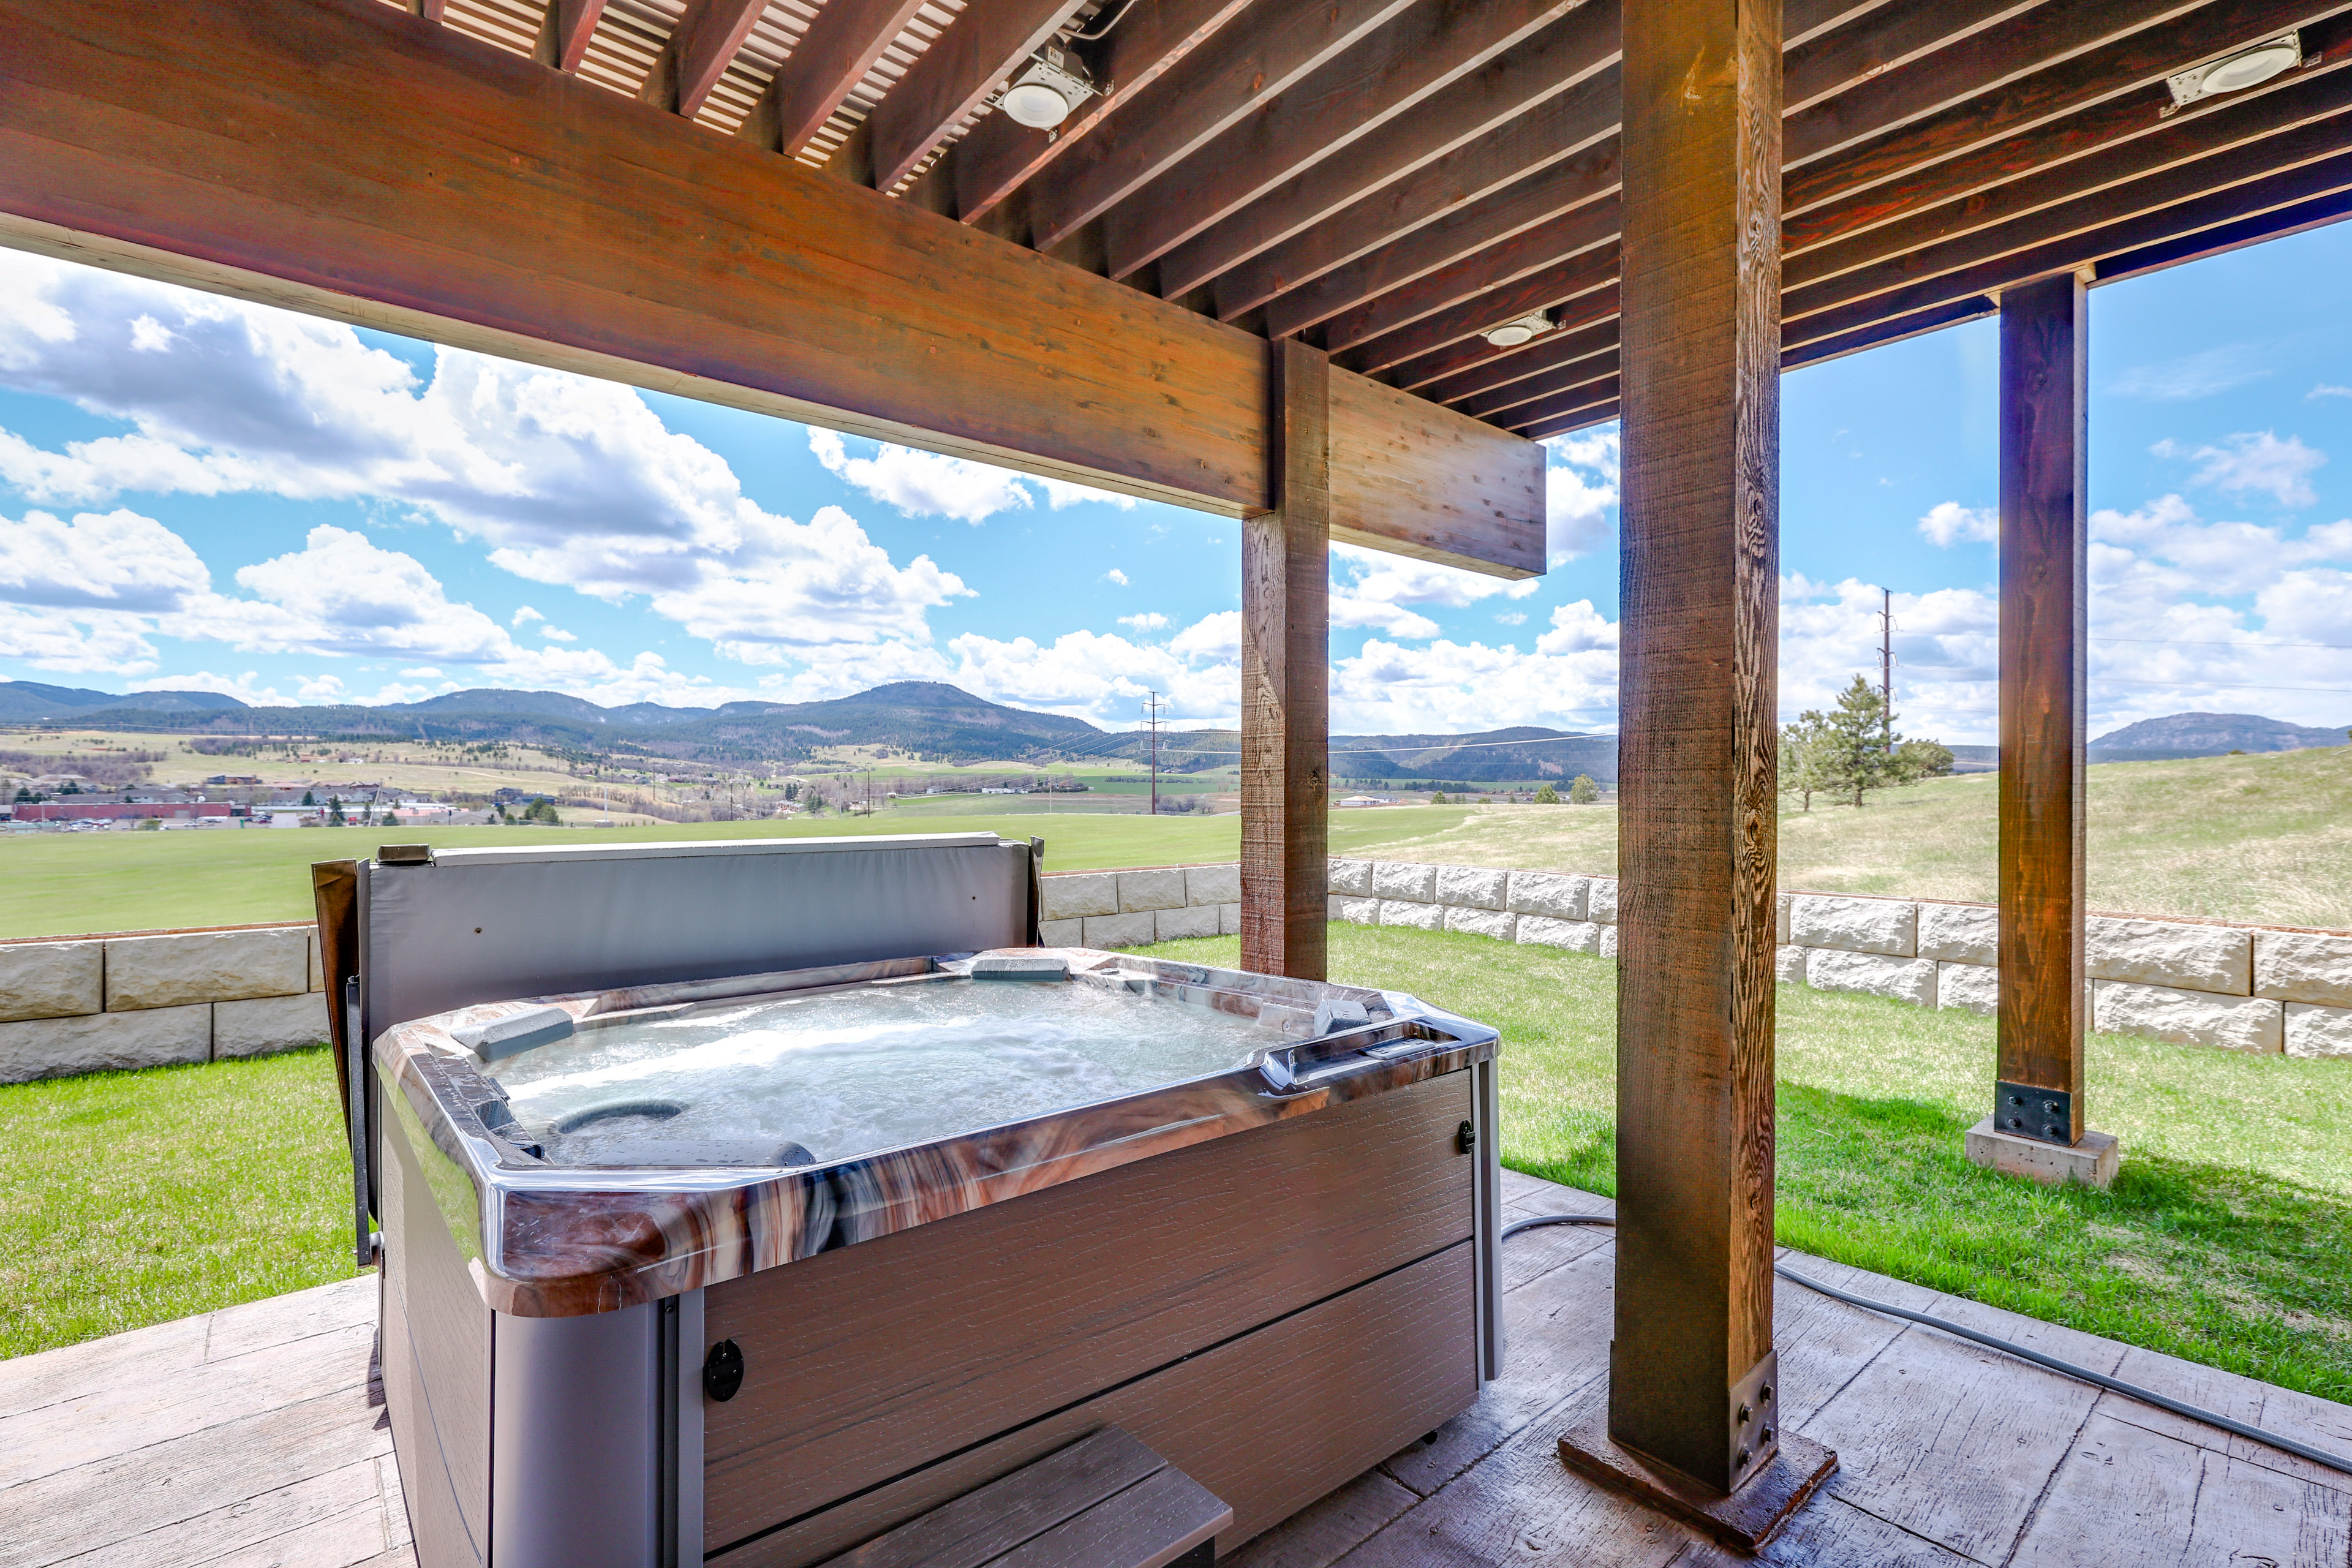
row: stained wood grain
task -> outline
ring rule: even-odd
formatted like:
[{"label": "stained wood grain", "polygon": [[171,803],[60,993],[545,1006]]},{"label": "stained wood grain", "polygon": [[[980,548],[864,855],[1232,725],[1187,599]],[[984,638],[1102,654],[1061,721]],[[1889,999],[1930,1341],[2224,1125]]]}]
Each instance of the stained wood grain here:
[{"label": "stained wood grain", "polygon": [[605,0],[549,0],[534,53],[540,63],[568,73],[576,70],[585,55],[604,9]]},{"label": "stained wood grain", "polygon": [[1120,17],[1108,37],[1093,45],[1097,95],[1077,109],[1054,135],[1018,123],[1006,115],[992,115],[977,123],[956,145],[951,154],[959,218],[968,224],[982,218],[1016,189],[1084,139],[1108,113],[1137,96],[1244,12],[1251,0],[1160,0]]},{"label": "stained wood grain", "polygon": [[[1468,1073],[1457,1073],[1402,1090],[1322,1111],[709,1289],[704,1302],[709,1340],[735,1339],[748,1362],[742,1393],[706,1412],[706,1540],[710,1551],[1060,1408],[1468,1236],[1471,1161],[1454,1147],[1454,1128],[1470,1114]],[[1118,1418],[1175,1465],[1216,1486],[1132,1424]],[[946,1329],[936,1285],[956,1281]]]},{"label": "stained wood grain", "polygon": [[1407,1512],[1420,1500],[1419,1495],[1376,1468],[1349,1481],[1256,1537],[1223,1561],[1227,1568],[1327,1568],[1355,1546]]},{"label": "stained wood grain", "polygon": [[992,0],[969,7],[957,16],[871,111],[874,184],[877,189],[890,190],[914,171],[947,134],[1056,32],[1076,8],[1081,0]]},{"label": "stained wood grain", "polygon": [[[1333,317],[1326,326],[1327,343],[1334,351],[1351,349],[1475,300],[1478,320],[1494,326],[1512,318],[1482,297],[1523,279],[1542,276],[1546,293],[1570,297],[1574,279],[1588,279],[1596,288],[1616,270],[1621,216],[1619,200],[1605,195],[1528,225],[1508,236],[1490,240],[1465,260],[1433,271]],[[1446,338],[1424,344],[1416,339],[1392,342],[1364,363],[1378,369],[1477,329],[1465,326]]]},{"label": "stained wood grain", "polygon": [[2085,1129],[2084,1036],[2088,1024],[2084,980],[2084,770],[2087,634],[2087,320],[2081,280],[2069,273],[2010,290],[2000,300],[2000,523],[1999,888],[2000,982],[1997,1016],[1997,1079],[2071,1094],[2073,1141]]},{"label": "stained wood grain", "polygon": [[1618,1070],[1618,1268],[1607,1428],[1616,1441],[1727,1492],[1767,1452],[1739,1464],[1730,1392],[1773,1350],[1772,1216],[1779,383],[1780,9],[1776,0],[1723,7],[1689,0],[1638,0],[1625,10],[1622,765]]},{"label": "stained wood grain", "polygon": [[[66,12],[28,0],[0,3],[0,243],[992,462],[1240,517],[1266,505],[1263,341],[960,225],[641,108],[447,28],[422,28],[373,0],[192,0],[167,37],[133,0],[93,0]],[[1371,531],[1412,532],[1413,517],[1370,519]],[[189,40],[200,40],[203,69],[187,69]]]},{"label": "stained wood grain", "polygon": [[[1105,237],[1110,273],[1124,277],[1271,192],[1304,222],[1315,218],[1314,197],[1291,182],[1391,121],[1410,115],[1433,157],[1503,119],[1509,110],[1472,74],[1570,14],[1578,0],[1490,0],[1475,6],[1418,5],[1411,7],[1153,180],[1105,215]],[[1172,298],[1214,275],[1216,265],[1196,257],[1162,275],[1159,289]],[[1343,177],[1330,195],[1334,207],[1362,191],[1362,179]],[[1461,83],[1474,89],[1466,105],[1445,102],[1446,89]]]},{"label": "stained wood grain", "polygon": [[1407,8],[1414,0],[1334,0],[1314,6],[1254,6],[1244,19],[1223,28],[1185,59],[1107,118],[1035,183],[1030,196],[1034,240],[1040,248],[1051,248],[1249,113]]},{"label": "stained wood grain", "polygon": [[772,77],[751,117],[748,132],[768,150],[796,153],[818,132],[922,6],[922,0],[830,0],[819,10],[782,66]]},{"label": "stained wood grain", "polygon": [[[2320,1448],[2352,1457],[2352,1406],[2134,1347],[2125,1351],[2114,1376]],[[2334,1489],[2352,1491],[2352,1476],[2119,1394],[2105,1393],[2095,1408],[2101,1415]]]},{"label": "stained wood grain", "polygon": [[766,0],[688,0],[665,50],[673,62],[674,101],[670,105],[677,114],[690,118],[698,111],[766,8]]},{"label": "stained wood grain", "polygon": [[1320,351],[1287,338],[1269,345],[1270,425],[1278,442],[1269,462],[1278,487],[1269,498],[1273,510],[1242,524],[1242,966],[1249,971],[1318,980],[1326,976],[1328,913],[1328,550],[1334,507],[1328,361]]},{"label": "stained wood grain", "polygon": [[882,1487],[716,1558],[726,1568],[800,1568],[1034,1459],[1108,1422],[1125,1428],[1234,1508],[1235,1521],[1218,1542],[1222,1555],[1468,1406],[1476,1396],[1472,1246],[1466,1242]]},{"label": "stained wood grain", "polygon": [[1538,575],[1547,569],[1544,526],[1545,500],[1544,450],[1453,410],[1360,376],[1332,373],[1329,376],[1329,539],[1514,579]]}]

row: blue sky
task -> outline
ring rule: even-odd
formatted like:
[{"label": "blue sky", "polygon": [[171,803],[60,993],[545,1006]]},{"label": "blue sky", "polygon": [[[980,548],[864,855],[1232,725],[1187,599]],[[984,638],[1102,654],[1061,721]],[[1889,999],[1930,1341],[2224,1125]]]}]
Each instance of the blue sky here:
[{"label": "blue sky", "polygon": [[[200,686],[261,701],[401,700],[484,684],[562,689],[605,702],[821,699],[899,678],[949,679],[989,698],[1126,727],[1154,689],[1186,720],[1231,721],[1238,708],[1237,531],[1219,519],[9,252],[0,260],[0,676],[119,689]],[[2095,290],[2093,296],[2094,730],[2189,708],[2352,723],[2352,464],[2330,457],[2352,446],[2352,224]],[[1996,334],[1984,321],[1795,373],[1784,381],[1782,706],[1792,714],[1876,663],[1878,588],[1895,589],[1904,728],[1958,742],[1992,739]],[[1333,713],[1341,731],[1470,731],[1515,722],[1614,727],[1616,448],[1613,426],[1559,440],[1551,453],[1552,572],[1521,584],[1351,551],[1334,560]]]}]

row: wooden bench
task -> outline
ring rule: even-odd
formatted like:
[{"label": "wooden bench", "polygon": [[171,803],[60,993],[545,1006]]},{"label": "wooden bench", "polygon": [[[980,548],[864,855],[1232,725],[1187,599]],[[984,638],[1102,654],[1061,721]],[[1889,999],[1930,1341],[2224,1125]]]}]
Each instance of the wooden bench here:
[{"label": "wooden bench", "polygon": [[1123,1429],[1111,1426],[936,1508],[825,1563],[824,1568],[1163,1568],[1213,1563],[1215,1535],[1233,1522],[1232,1509]]}]

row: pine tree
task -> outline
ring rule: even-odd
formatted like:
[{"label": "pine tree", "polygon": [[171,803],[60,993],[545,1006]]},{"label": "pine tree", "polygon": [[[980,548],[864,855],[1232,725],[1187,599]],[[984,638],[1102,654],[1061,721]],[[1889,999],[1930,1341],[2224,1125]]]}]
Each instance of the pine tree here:
[{"label": "pine tree", "polygon": [[1596,782],[1589,774],[1580,773],[1571,783],[1567,798],[1570,804],[1585,805],[1598,803],[1601,793]]},{"label": "pine tree", "polygon": [[1545,782],[1536,793],[1533,798],[1535,805],[1553,805],[1559,804],[1560,796],[1550,783]]}]

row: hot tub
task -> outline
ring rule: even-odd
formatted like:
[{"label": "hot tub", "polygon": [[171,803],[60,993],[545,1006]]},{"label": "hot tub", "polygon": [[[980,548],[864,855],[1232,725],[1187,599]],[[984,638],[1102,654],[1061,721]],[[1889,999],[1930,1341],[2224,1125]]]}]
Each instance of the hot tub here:
[{"label": "hot tub", "polygon": [[1383,991],[1284,980],[1099,952],[1026,947],[893,956],[467,1004],[378,1030],[371,1052],[381,1108],[373,1141],[384,1262],[383,1366],[404,1484],[423,1564],[817,1563],[1107,1425],[1121,1426],[1233,1507],[1229,1549],[1463,1410],[1496,1369],[1493,1031]]}]

